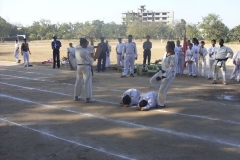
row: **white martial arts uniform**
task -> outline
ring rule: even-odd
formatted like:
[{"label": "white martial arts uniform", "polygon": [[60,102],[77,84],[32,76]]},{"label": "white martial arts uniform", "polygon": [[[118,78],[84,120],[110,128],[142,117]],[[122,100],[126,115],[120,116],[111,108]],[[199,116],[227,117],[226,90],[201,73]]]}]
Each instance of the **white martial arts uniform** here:
[{"label": "white martial arts uniform", "polygon": [[124,43],[120,42],[122,43],[118,43],[116,46],[117,56],[117,66],[119,67],[120,66],[124,66],[124,62],[122,57],[122,53],[124,48]]},{"label": "white martial arts uniform", "polygon": [[214,73],[214,79],[212,80],[216,81],[217,80],[219,68],[221,68],[222,74],[223,82],[226,82],[226,60],[224,59],[228,58],[232,58],[233,54],[233,52],[231,48],[224,46],[217,48],[215,52],[214,51],[215,57],[215,61],[214,66],[215,64]]},{"label": "white martial arts uniform", "polygon": [[[129,68],[130,65],[130,74],[134,74],[134,70],[135,58],[137,58],[138,57],[136,45],[134,42],[126,42],[124,45],[123,51],[122,53],[122,57],[124,57],[124,72],[121,74],[124,76],[126,76],[128,72]],[[126,53],[126,56],[123,55]]]},{"label": "white martial arts uniform", "polygon": [[75,48],[74,47],[71,47],[67,48],[67,50],[69,58],[70,65],[74,68],[72,69],[77,69],[77,64],[75,54]]},{"label": "white martial arts uniform", "polygon": [[131,97],[131,101],[129,105],[130,106],[139,104],[138,103],[140,98],[141,92],[139,90],[132,88],[133,89],[129,89],[123,93],[122,98],[127,95]]},{"label": "white martial arts uniform", "polygon": [[145,94],[140,98],[140,99],[138,103],[137,108],[138,108],[140,109],[139,103],[143,100],[145,100],[149,103],[144,107],[142,107],[142,109],[147,110],[149,110],[151,108],[155,108],[157,105],[158,94],[155,92],[149,92]]},{"label": "white martial arts uniform", "polygon": [[81,95],[82,87],[84,85],[86,99],[88,98],[90,101],[92,98],[92,74],[91,67],[94,61],[94,59],[92,58],[87,50],[87,49],[80,47],[82,46],[77,46],[75,50],[75,55],[77,63],[77,74],[75,86],[74,92],[74,96],[77,97]]},{"label": "white martial arts uniform", "polygon": [[199,54],[200,52],[199,59],[199,65],[198,72],[201,76],[205,77],[206,75],[206,56],[208,53],[206,48],[204,46],[203,49],[200,45],[200,49]]},{"label": "white martial arts uniform", "polygon": [[195,66],[195,58],[193,57],[195,50],[191,49],[189,49],[186,51],[185,62],[187,62],[187,67],[189,76],[196,76],[196,72],[194,71],[196,71]]},{"label": "white martial arts uniform", "polygon": [[209,67],[208,78],[212,78],[213,77],[213,73],[214,65],[213,65],[215,61],[215,57],[213,53],[216,51],[217,47],[215,45],[214,47],[212,46],[208,49],[209,59]]},{"label": "white martial arts uniform", "polygon": [[110,67],[110,59],[111,47],[108,43],[107,45],[108,45],[109,54],[106,54],[106,62],[105,67]]},{"label": "white martial arts uniform", "polygon": [[88,44],[87,49],[90,55],[93,53],[94,53],[94,46],[89,45]]},{"label": "white martial arts uniform", "polygon": [[200,46],[198,43],[197,45],[193,45],[193,48],[192,48],[194,51],[195,65],[195,72],[197,76],[198,74],[198,65],[199,61],[198,63],[199,59],[199,57],[200,53],[199,55],[200,50]]},{"label": "white martial arts uniform", "polygon": [[14,56],[16,60],[16,62],[19,62],[19,44],[17,43],[15,43],[15,47]]},{"label": "white martial arts uniform", "polygon": [[176,53],[175,57],[176,55],[178,59],[177,71],[177,74],[182,74],[184,69],[184,55],[182,51],[182,46],[180,45],[181,46],[176,46],[175,49],[175,55]]},{"label": "white martial arts uniform", "polygon": [[[150,84],[155,87],[161,87],[159,88],[158,97],[158,105],[161,106],[165,106],[165,104],[166,94],[172,82],[176,75],[177,69],[178,59],[174,55],[170,55],[163,58],[162,63],[162,70],[161,70],[153,76],[150,80]],[[160,76],[166,77],[159,81],[156,80],[157,77],[162,77]]]},{"label": "white martial arts uniform", "polygon": [[232,74],[230,78],[231,79],[233,80],[236,76],[237,78],[237,82],[240,82],[240,51],[238,51],[233,57],[233,62],[235,62]]}]

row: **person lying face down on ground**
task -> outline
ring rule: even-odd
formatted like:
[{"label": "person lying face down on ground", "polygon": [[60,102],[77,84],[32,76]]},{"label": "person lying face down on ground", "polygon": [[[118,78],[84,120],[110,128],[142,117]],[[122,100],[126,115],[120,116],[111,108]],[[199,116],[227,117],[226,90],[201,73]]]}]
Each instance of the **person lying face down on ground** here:
[{"label": "person lying face down on ground", "polygon": [[141,93],[139,90],[132,88],[133,89],[129,89],[123,93],[121,102],[120,103],[122,106],[127,107],[134,105],[137,105],[139,101]]},{"label": "person lying face down on ground", "polygon": [[152,108],[156,108],[157,106],[157,102],[158,94],[155,92],[149,92],[145,94],[141,97],[137,106],[137,110],[146,111],[151,109]]}]

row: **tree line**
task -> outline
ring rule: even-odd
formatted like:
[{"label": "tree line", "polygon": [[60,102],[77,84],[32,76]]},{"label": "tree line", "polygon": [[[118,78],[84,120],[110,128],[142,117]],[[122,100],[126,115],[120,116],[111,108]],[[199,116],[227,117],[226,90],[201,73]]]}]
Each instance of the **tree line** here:
[{"label": "tree line", "polygon": [[169,25],[162,22],[142,22],[137,18],[130,15],[127,16],[125,24],[116,24],[115,22],[105,23],[99,20],[95,20],[91,22],[88,21],[84,23],[77,22],[75,23],[59,23],[53,24],[50,20],[42,19],[38,21],[34,21],[31,26],[22,26],[19,24],[11,24],[1,17],[0,18],[0,37],[5,37],[4,40],[12,39],[11,38],[5,38],[23,34],[30,40],[39,40],[52,39],[52,35],[57,35],[59,39],[78,39],[79,37],[92,38],[97,39],[102,36],[108,39],[115,39],[120,37],[123,38],[130,34],[131,34],[137,39],[142,39],[149,35],[153,39],[183,39],[185,32],[188,39],[195,37],[199,39],[203,39],[207,40],[223,38],[226,42],[240,40],[240,24],[232,29],[229,29],[222,21],[219,15],[214,14],[210,14],[207,16],[202,18],[201,22],[197,24],[185,23],[187,22],[183,19],[175,21],[174,24]]}]

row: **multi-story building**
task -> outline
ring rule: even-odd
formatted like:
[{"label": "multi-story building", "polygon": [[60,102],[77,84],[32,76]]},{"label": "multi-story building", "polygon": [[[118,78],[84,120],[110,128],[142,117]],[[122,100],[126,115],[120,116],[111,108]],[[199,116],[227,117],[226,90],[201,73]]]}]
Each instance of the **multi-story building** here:
[{"label": "multi-story building", "polygon": [[122,23],[126,23],[126,20],[129,15],[130,20],[129,18],[129,22],[130,21],[134,20],[139,19],[143,22],[162,22],[166,24],[172,24],[174,20],[174,13],[173,11],[165,10],[154,11],[150,10],[146,10],[146,6],[145,5],[141,5],[137,12],[131,11],[133,10],[122,13]]}]

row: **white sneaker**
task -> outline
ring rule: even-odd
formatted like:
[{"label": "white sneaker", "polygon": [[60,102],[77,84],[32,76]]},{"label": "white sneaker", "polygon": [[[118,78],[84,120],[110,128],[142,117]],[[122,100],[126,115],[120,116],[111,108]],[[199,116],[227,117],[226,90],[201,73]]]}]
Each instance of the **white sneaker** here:
[{"label": "white sneaker", "polygon": [[90,98],[86,98],[85,101],[85,103],[91,103],[97,101],[95,100]]},{"label": "white sneaker", "polygon": [[80,99],[80,98],[76,96],[75,98],[74,96],[74,101],[79,101]]},{"label": "white sneaker", "polygon": [[223,83],[224,85],[228,85],[228,84],[225,80]]}]

